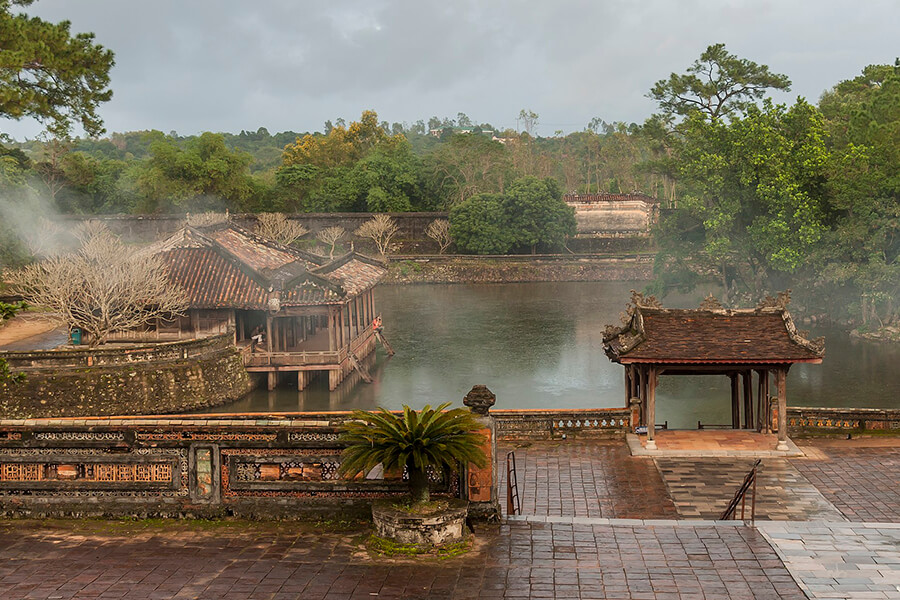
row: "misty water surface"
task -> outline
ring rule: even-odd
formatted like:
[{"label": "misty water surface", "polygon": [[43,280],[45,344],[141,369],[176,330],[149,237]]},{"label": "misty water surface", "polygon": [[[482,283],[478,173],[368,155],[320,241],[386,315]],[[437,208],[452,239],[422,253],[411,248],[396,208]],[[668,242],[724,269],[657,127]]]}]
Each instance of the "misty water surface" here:
[{"label": "misty water surface", "polygon": [[[633,289],[645,284],[621,282],[573,282],[567,283],[383,286],[377,290],[378,309],[384,314],[385,334],[397,353],[388,360],[379,346],[372,384],[358,383],[330,393],[323,377],[302,393],[287,383],[273,393],[258,389],[241,401],[216,409],[222,411],[273,411],[370,409],[378,405],[396,409],[405,404],[416,407],[450,401],[457,405],[473,384],[485,384],[498,395],[497,408],[570,408],[619,407],[624,405],[624,368],[609,361],[602,350],[601,335],[606,323],[616,323]],[[788,377],[788,403],[793,406],[837,406],[900,407],[900,346],[852,341],[843,333],[823,329],[812,334],[826,336],[826,357],[823,365],[795,365]],[[730,423],[730,387],[726,376],[688,377],[661,377],[657,395],[658,422],[668,421],[671,427],[696,427],[698,418],[709,423]],[[665,298],[664,305],[674,307],[696,307],[702,294],[694,298]]]}]

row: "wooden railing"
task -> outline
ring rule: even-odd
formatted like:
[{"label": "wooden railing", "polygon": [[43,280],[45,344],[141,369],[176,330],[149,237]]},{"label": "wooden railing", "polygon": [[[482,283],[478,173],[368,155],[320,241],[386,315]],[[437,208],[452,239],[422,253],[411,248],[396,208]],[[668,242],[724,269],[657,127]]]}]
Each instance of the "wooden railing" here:
[{"label": "wooden railing", "polygon": [[748,492],[752,491],[750,514],[750,521],[752,524],[755,520],[756,490],[756,485],[758,470],[761,464],[761,459],[758,459],[745,477],[741,485],[730,502],[725,510],[720,517],[720,520],[731,520],[735,519],[738,505],[740,505],[740,520],[745,520],[746,510],[746,496]]},{"label": "wooden railing", "polygon": [[265,351],[257,349],[253,349],[245,363],[247,367],[292,366],[315,365],[339,365],[349,358],[350,351],[356,353],[368,340],[374,334],[371,324],[368,324],[359,335],[354,338],[349,345],[336,350],[314,351]]},{"label": "wooden railing", "polygon": [[507,515],[521,515],[521,503],[518,486],[517,478],[516,459],[514,450],[507,453],[506,465],[507,501]]}]

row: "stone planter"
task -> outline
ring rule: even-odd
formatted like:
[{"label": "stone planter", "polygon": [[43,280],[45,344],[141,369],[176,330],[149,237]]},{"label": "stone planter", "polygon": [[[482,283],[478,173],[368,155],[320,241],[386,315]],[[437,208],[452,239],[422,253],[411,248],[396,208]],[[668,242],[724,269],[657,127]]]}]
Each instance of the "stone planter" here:
[{"label": "stone planter", "polygon": [[465,521],[469,504],[465,500],[450,499],[448,508],[420,514],[411,513],[394,506],[391,501],[378,502],[373,505],[372,514],[377,536],[388,539],[400,544],[409,544],[424,547],[435,547],[462,541],[466,530]]}]

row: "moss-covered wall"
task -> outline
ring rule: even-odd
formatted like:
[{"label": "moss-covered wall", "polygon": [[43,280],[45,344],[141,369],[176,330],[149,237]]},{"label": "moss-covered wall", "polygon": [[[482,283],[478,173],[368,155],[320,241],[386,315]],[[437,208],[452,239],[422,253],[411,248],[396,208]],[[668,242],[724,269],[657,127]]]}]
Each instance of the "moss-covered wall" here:
[{"label": "moss-covered wall", "polygon": [[0,414],[5,418],[24,418],[178,413],[192,411],[221,404],[243,397],[252,387],[237,349],[232,346],[215,352],[188,359],[131,363],[119,365],[87,367],[58,367],[51,369],[32,368],[26,372],[26,380],[21,383],[0,383]]}]

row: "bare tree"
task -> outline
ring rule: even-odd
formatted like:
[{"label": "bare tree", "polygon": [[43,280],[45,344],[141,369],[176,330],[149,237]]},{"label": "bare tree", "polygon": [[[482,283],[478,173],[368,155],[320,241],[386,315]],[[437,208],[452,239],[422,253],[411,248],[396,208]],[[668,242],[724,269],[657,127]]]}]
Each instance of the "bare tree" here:
[{"label": "bare tree", "polygon": [[282,213],[260,213],[257,217],[257,223],[255,229],[257,234],[274,240],[282,244],[289,245],[293,243],[308,233],[310,231],[301,224],[288,218]]},{"label": "bare tree", "polygon": [[68,326],[84,330],[92,347],[105,342],[111,333],[136,329],[159,317],[169,318],[181,314],[187,305],[185,296],[180,289],[172,285],[166,274],[166,267],[160,258],[138,254],[107,230],[103,229],[83,241],[80,249],[70,254],[60,255],[39,263],[35,263],[11,274],[11,282],[15,290],[23,296],[29,304],[56,312]]},{"label": "bare tree", "polygon": [[355,230],[355,235],[359,237],[372,239],[382,257],[386,256],[392,239],[400,230],[393,219],[386,214],[378,214]]},{"label": "bare tree", "polygon": [[329,258],[332,259],[337,242],[345,236],[346,232],[344,228],[339,226],[332,226],[319,231],[316,236],[319,241],[326,245],[330,245]]},{"label": "bare tree", "polygon": [[73,229],[72,234],[78,242],[80,242],[82,245],[92,238],[101,234],[108,234],[112,235],[105,223],[97,219],[90,219],[79,224]]},{"label": "bare tree", "polygon": [[189,213],[186,215],[185,224],[194,227],[201,227],[225,223],[231,220],[230,212],[227,210],[223,213],[212,211],[194,214],[193,215]]},{"label": "bare tree", "polygon": [[444,219],[438,219],[430,222],[425,231],[426,235],[435,241],[439,246],[439,253],[443,254],[447,247],[452,243],[452,239],[450,235],[450,225],[448,220]]},{"label": "bare tree", "polygon": [[59,253],[63,244],[61,240],[65,231],[64,229],[46,217],[40,217],[35,225],[24,232],[22,236],[24,242],[33,256],[40,258],[46,258]]}]

